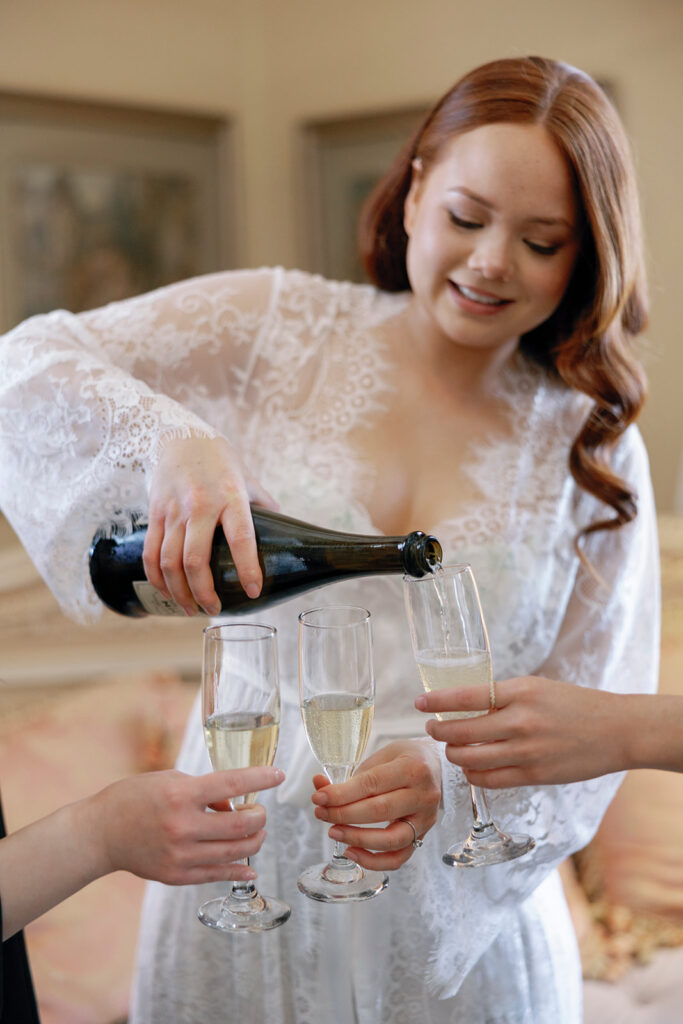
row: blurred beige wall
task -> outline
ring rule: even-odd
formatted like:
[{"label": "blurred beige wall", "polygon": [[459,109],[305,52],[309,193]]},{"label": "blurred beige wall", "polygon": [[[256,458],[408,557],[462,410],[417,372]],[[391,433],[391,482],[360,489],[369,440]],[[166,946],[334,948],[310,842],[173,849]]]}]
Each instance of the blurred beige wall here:
[{"label": "blurred beige wall", "polygon": [[537,52],[577,64],[597,77],[611,80],[636,154],[644,211],[653,300],[648,359],[652,395],[641,422],[651,459],[659,510],[672,509],[683,436],[683,402],[679,395],[683,373],[683,346],[679,341],[681,276],[679,191],[683,176],[681,133],[683,3],[679,0],[573,0],[564,4],[548,0],[419,0],[143,0],[0,0],[0,89],[226,114],[234,118],[236,128],[238,217],[236,248],[244,266],[265,263],[305,266],[300,125],[306,120],[428,104],[466,69],[493,57]]}]

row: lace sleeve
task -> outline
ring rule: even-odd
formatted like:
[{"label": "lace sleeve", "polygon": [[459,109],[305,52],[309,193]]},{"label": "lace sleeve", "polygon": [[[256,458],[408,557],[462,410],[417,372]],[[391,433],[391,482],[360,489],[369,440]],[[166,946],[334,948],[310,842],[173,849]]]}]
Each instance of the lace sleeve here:
[{"label": "lace sleeve", "polygon": [[660,572],[655,510],[646,452],[639,432],[633,426],[628,432],[614,462],[614,470],[635,487],[638,499],[638,516],[631,523],[613,532],[603,531],[588,538],[586,554],[593,571],[581,565],[558,639],[550,655],[536,674],[619,692],[653,692],[656,688],[658,671],[660,608]]},{"label": "lace sleeve", "polygon": [[[583,685],[624,692],[654,692],[657,682],[659,642],[659,567],[655,515],[646,453],[638,431],[632,427],[624,438],[614,465],[618,472],[637,487],[639,510],[635,521],[614,532],[603,531],[591,538],[586,552],[596,574],[581,566],[563,620],[562,626],[550,655],[534,674],[571,681]],[[522,788],[489,792],[489,804],[496,823],[507,832],[529,833],[537,840],[534,852],[516,861],[486,869],[453,872],[449,881],[452,890],[446,898],[443,890],[430,901],[429,924],[443,933],[444,944],[435,950],[429,973],[435,989],[445,996],[457,990],[460,981],[490,943],[505,928],[506,912],[530,897],[563,859],[590,842],[623,776],[616,774],[569,785]],[[465,833],[470,817],[468,788],[460,770],[446,761],[442,754],[445,815],[437,831],[439,844],[450,843]],[[444,914],[444,906],[459,907],[459,912]],[[423,876],[420,883],[429,886],[429,879]]]},{"label": "lace sleeve", "polygon": [[87,569],[88,550],[95,531],[147,507],[146,472],[154,463],[160,438],[171,433],[233,436],[239,429],[240,394],[271,309],[278,272],[264,270],[208,275],[78,316],[62,311],[32,318],[0,338],[0,499],[3,511],[65,611],[78,620],[95,619],[103,609],[92,588]]},{"label": "lace sleeve", "polygon": [[[558,637],[548,658],[534,674],[616,692],[647,693],[656,691],[658,674],[660,609],[659,562],[655,514],[646,453],[637,429],[631,428],[614,463],[617,473],[634,484],[638,495],[638,514],[635,520],[618,530],[593,534],[585,551],[593,571],[581,565]],[[498,814],[509,813],[508,823],[524,819],[538,842],[533,857],[536,867],[553,867],[571,853],[587,844],[594,834],[624,775],[615,774],[571,785],[501,791],[491,800]]]}]

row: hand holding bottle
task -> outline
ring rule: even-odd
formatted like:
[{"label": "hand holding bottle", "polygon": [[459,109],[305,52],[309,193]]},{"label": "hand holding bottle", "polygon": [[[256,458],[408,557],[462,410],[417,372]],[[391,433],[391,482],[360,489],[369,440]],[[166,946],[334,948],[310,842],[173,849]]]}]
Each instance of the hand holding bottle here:
[{"label": "hand holding bottle", "polygon": [[[397,740],[386,745],[361,764],[354,775],[343,784],[331,785],[325,775],[314,776],[316,791],[312,796],[316,817],[332,824],[329,836],[350,846],[345,855],[365,868],[376,870],[396,870],[410,858],[414,852],[413,839],[424,836],[435,823],[441,798],[441,769],[437,751],[431,744],[422,740]],[[369,823],[389,821],[386,827],[366,828]]]},{"label": "hand holding bottle", "polygon": [[[389,573],[402,573],[417,576],[430,572],[441,556],[441,546],[435,537],[416,530],[405,536],[391,537],[345,533],[293,519],[271,509],[252,507],[250,523],[257,542],[259,565],[263,567],[261,592],[257,599],[259,604],[275,603],[340,579]],[[161,593],[147,578],[143,560],[148,526],[136,523],[131,533],[95,537],[90,554],[90,575],[97,596],[112,610],[135,617],[148,614],[172,615],[184,613],[183,606]],[[213,534],[208,565],[220,607],[211,606],[211,612],[250,613],[253,599],[246,595],[223,529],[220,525]],[[197,609],[193,602],[188,614]]]},{"label": "hand holding bottle", "polygon": [[251,598],[259,595],[262,583],[262,575],[257,555],[250,501],[276,511],[278,504],[246,470],[234,448],[223,438],[192,437],[186,438],[169,438],[164,441],[160,459],[152,473],[149,488],[149,522],[143,556],[145,571],[150,583],[192,615],[201,607],[210,615],[220,612],[220,603],[214,588],[209,562],[212,541],[217,524],[222,526],[243,588]]}]

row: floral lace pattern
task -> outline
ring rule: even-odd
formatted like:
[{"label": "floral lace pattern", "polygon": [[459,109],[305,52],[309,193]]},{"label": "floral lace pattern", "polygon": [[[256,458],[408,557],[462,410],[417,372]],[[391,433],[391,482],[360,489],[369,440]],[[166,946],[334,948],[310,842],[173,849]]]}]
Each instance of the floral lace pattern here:
[{"label": "floral lace pattern", "polygon": [[[284,715],[277,761],[288,772],[285,784],[262,798],[268,809],[268,838],[256,861],[260,889],[286,898],[294,908],[289,923],[272,933],[227,944],[196,922],[196,906],[218,886],[175,888],[150,885],[144,910],[132,1020],[137,1024],[243,1019],[312,1024],[485,1022],[577,1024],[580,1019],[579,965],[575,941],[555,867],[592,837],[620,780],[617,776],[572,785],[503,791],[490,795],[491,808],[501,828],[533,834],[538,844],[531,856],[482,870],[449,870],[441,863],[441,852],[470,827],[469,793],[461,772],[443,760],[444,813],[419,850],[390,881],[390,892],[362,906],[330,907],[306,900],[295,888],[299,870],[330,853],[325,829],[310,813],[310,777],[317,769],[303,733],[297,705],[296,613],[316,601],[362,603],[372,610],[377,683],[374,743],[424,734],[424,718],[412,709],[419,682],[407,635],[400,579],[385,578],[345,582],[267,611],[279,633]],[[154,463],[159,437],[169,432],[222,433],[241,448],[249,467],[291,516],[358,533],[378,533],[362,501],[368,474],[347,439],[351,429],[372,422],[390,400],[391,352],[381,328],[405,304],[405,297],[292,272],[264,270],[212,275],[79,316],[61,312],[32,319],[0,339],[0,492],[3,509],[61,604],[74,615],[91,618],[99,609],[87,575],[87,549],[94,532],[126,511],[146,508],[146,470]],[[550,382],[520,359],[502,376],[499,398],[512,423],[509,440],[469,442],[467,470],[481,499],[461,504],[447,521],[423,524],[440,538],[448,560],[470,561],[475,569],[489,629],[496,678],[535,673],[623,691],[653,690],[657,672],[658,574],[653,508],[645,453],[637,430],[629,429],[613,458],[615,469],[638,488],[639,516],[629,527],[591,537],[586,551],[602,582],[583,568],[573,550],[574,535],[600,511],[566,475],[568,447],[587,409],[585,400]],[[195,774],[210,770],[197,707],[189,724],[178,767]]]}]

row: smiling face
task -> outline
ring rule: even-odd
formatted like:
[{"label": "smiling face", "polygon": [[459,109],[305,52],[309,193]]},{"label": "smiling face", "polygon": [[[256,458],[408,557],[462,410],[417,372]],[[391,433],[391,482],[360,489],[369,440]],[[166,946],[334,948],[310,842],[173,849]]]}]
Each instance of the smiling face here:
[{"label": "smiling face", "polygon": [[428,172],[417,165],[406,201],[404,222],[408,240],[406,263],[412,290],[411,313],[415,327],[468,347],[494,348],[518,338],[546,320],[558,306],[570,280],[580,246],[580,212],[568,164],[545,128],[539,125],[499,123],[479,127],[454,138]]}]

